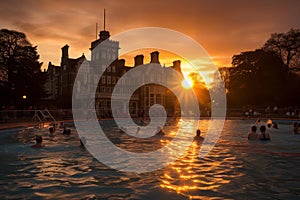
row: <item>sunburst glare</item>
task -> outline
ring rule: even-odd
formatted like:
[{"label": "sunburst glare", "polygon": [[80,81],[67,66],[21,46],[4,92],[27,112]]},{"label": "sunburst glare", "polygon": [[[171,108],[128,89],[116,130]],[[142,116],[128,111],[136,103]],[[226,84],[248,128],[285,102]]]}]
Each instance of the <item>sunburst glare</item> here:
[{"label": "sunburst glare", "polygon": [[182,87],[185,89],[189,89],[193,87],[193,81],[191,79],[187,78],[185,78],[181,83]]}]

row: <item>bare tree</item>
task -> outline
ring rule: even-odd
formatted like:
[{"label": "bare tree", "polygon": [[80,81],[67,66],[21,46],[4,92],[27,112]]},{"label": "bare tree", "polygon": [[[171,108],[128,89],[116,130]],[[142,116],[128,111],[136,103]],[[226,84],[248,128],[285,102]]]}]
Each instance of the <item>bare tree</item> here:
[{"label": "bare tree", "polygon": [[275,52],[281,59],[285,67],[292,70],[300,70],[300,31],[299,29],[295,29],[291,28],[287,33],[275,33],[271,34],[271,36],[264,45],[264,50],[269,51]]}]

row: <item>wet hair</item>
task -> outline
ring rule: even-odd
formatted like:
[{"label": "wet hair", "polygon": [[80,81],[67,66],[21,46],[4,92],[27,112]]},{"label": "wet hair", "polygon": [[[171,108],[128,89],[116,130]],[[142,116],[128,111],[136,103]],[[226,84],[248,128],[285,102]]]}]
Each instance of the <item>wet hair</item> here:
[{"label": "wet hair", "polygon": [[257,128],[254,124],[251,128],[251,131],[256,132]]},{"label": "wet hair", "polygon": [[50,127],[49,130],[50,133],[54,133],[54,128],[52,127]]},{"label": "wet hair", "polygon": [[266,125],[268,126],[266,127],[271,128],[272,124],[271,125],[270,123]]},{"label": "wet hair", "polygon": [[70,129],[64,128],[63,133],[65,135],[70,135],[71,131]]},{"label": "wet hair", "polygon": [[262,125],[260,128],[260,130],[261,132],[265,132],[266,130],[266,126]]},{"label": "wet hair", "polygon": [[43,140],[42,137],[43,136],[37,135],[35,141],[36,139],[36,143],[41,144]]},{"label": "wet hair", "polygon": [[278,129],[278,127],[277,123],[273,123],[273,128]]},{"label": "wet hair", "polygon": [[197,129],[196,134],[196,136],[200,136],[201,132],[200,129]]}]

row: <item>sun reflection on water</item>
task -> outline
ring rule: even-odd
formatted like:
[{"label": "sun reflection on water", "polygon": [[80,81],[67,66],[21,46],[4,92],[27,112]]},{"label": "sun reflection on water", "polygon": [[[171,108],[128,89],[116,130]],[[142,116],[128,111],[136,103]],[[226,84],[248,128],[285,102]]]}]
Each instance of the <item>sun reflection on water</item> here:
[{"label": "sun reflection on water", "polygon": [[[210,154],[206,157],[202,159],[199,158],[199,151],[201,147],[202,143],[194,141],[191,145],[187,153],[175,162],[164,169],[163,174],[160,178],[160,187],[165,189],[174,191],[187,197],[191,199],[202,199],[201,193],[207,191],[217,191],[221,187],[227,184],[232,180],[243,175],[243,174],[234,170],[241,167],[241,163],[237,159],[236,157],[232,155],[229,149],[219,148],[218,145],[212,150]],[[206,133],[209,121],[205,121],[204,124],[200,125],[201,129]],[[230,162],[226,161],[230,158]]]}]

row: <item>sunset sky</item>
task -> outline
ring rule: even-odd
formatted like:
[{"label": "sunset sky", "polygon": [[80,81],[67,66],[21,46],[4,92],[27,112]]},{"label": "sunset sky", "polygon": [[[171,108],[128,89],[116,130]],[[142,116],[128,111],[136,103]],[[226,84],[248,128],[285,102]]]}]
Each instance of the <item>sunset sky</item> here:
[{"label": "sunset sky", "polygon": [[[49,60],[56,65],[60,65],[61,47],[66,44],[70,45],[69,56],[75,58],[79,57],[83,53],[88,54],[91,41],[95,40],[95,24],[98,23],[101,31],[103,22],[103,8],[106,8],[107,20],[107,30],[114,35],[133,28],[152,27],[163,27],[178,31],[191,37],[205,48],[215,63],[219,66],[230,66],[232,55],[245,51],[261,47],[273,32],[287,32],[291,27],[300,28],[300,0],[269,0],[253,1],[231,0],[217,0],[213,1],[203,0],[132,0],[89,0],[85,1],[73,0],[60,1],[56,0],[11,0],[0,2],[0,28],[14,29],[25,33],[33,45],[37,45],[40,56],[40,60],[44,63],[43,67],[47,67]],[[132,60],[128,60],[128,64],[132,64]]]}]

